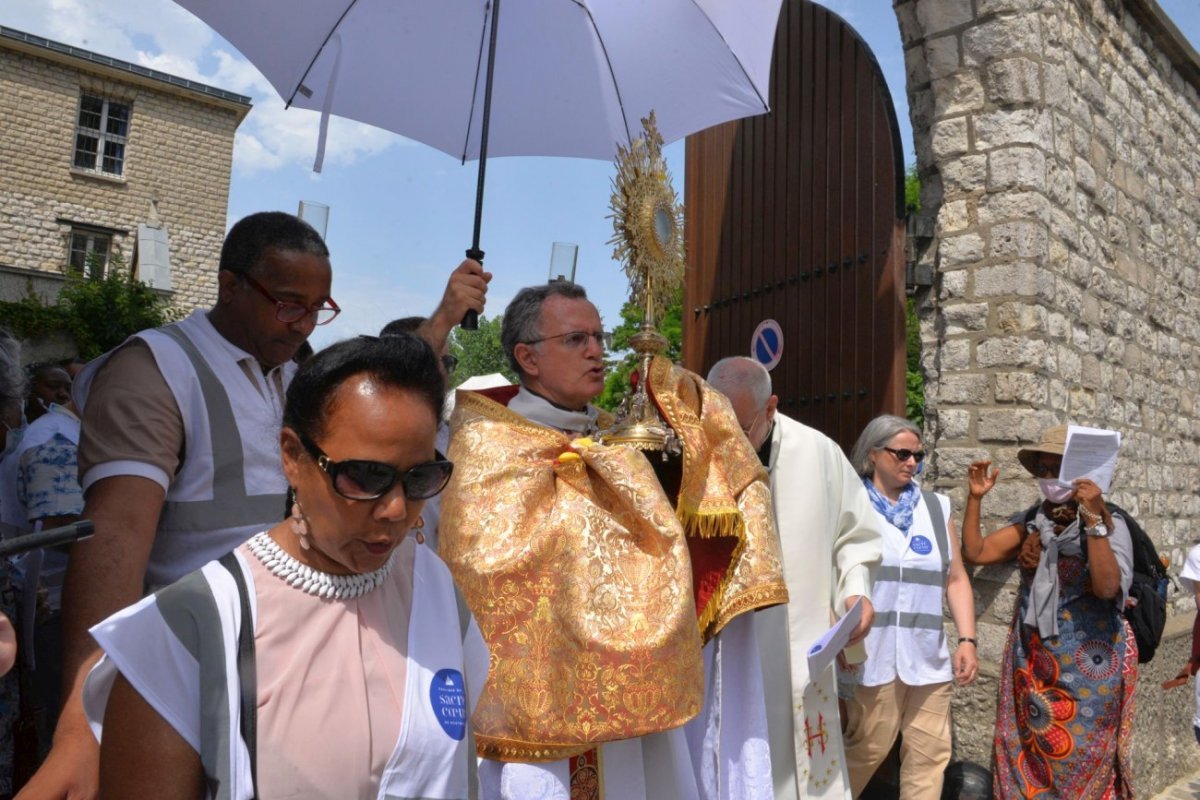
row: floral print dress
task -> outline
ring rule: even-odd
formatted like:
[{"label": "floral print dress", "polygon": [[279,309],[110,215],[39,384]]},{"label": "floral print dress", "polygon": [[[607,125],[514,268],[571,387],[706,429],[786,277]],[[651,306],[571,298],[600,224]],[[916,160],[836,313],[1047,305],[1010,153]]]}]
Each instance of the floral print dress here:
[{"label": "floral print dress", "polygon": [[1060,555],[1058,559],[1059,587],[1058,636],[1043,640],[1036,628],[1022,623],[1028,605],[1033,570],[1022,570],[1020,591],[1001,672],[993,762],[994,792],[998,798],[1038,798],[1045,800],[1125,800],[1132,798],[1131,737],[1137,667],[1137,645],[1131,631],[1112,601],[1095,597],[1086,589],[1088,572],[1085,559]]}]

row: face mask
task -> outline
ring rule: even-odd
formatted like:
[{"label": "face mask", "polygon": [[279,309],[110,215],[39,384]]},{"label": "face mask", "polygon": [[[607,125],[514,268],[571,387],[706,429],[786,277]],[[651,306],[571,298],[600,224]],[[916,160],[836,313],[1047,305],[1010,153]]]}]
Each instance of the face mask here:
[{"label": "face mask", "polygon": [[6,431],[3,451],[0,455],[0,460],[16,449],[22,438],[28,425],[24,413],[22,413],[21,422],[19,426],[10,428]]},{"label": "face mask", "polygon": [[1067,502],[1074,495],[1075,489],[1073,486],[1064,486],[1059,483],[1057,479],[1048,479],[1044,478],[1038,480],[1039,487],[1044,497],[1052,503],[1059,504]]}]

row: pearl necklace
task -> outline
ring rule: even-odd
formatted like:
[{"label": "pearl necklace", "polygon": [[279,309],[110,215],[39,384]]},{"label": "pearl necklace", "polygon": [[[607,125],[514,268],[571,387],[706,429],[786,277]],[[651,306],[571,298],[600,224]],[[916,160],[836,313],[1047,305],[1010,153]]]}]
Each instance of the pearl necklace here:
[{"label": "pearl necklace", "polygon": [[256,535],[247,542],[248,549],[254,554],[267,570],[293,587],[320,598],[338,600],[361,597],[379,587],[387,578],[394,564],[394,552],[380,569],[364,574],[337,575],[319,571],[305,565],[287,553],[265,531]]}]

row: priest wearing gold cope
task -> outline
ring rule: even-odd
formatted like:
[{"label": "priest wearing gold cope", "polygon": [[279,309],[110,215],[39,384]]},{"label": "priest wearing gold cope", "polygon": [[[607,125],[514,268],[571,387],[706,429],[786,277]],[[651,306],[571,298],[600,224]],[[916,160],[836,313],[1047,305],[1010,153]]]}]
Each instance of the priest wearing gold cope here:
[{"label": "priest wearing gold cope", "polygon": [[[505,312],[502,343],[521,385],[482,393],[460,392],[451,424],[450,457],[457,466],[443,503],[441,552],[477,619],[492,652],[491,672],[473,721],[479,755],[481,797],[529,800],[670,800],[674,798],[771,797],[769,779],[761,781],[766,750],[765,718],[742,726],[757,738],[757,763],[739,772],[742,750],[722,752],[718,741],[700,735],[703,752],[690,751],[683,727],[707,702],[702,646],[742,613],[786,601],[764,471],[746,442],[726,401],[693,375],[658,358],[648,372],[648,394],[684,445],[674,478],[635,447],[599,445],[595,435],[612,421],[590,403],[603,389],[604,368],[601,318],[581,287],[560,281],[521,290]],[[704,762],[759,780],[758,790],[731,793],[706,780]]]}]

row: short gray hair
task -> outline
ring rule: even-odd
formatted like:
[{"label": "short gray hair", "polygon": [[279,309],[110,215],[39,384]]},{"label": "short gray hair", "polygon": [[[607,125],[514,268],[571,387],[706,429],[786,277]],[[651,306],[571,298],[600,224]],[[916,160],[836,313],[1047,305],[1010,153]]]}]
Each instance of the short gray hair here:
[{"label": "short gray hair", "polygon": [[576,284],[565,281],[552,281],[546,284],[521,289],[509,304],[503,315],[501,338],[502,348],[514,372],[519,376],[523,374],[515,355],[516,344],[527,343],[541,337],[539,326],[542,306],[549,297],[558,296],[568,299],[588,299],[584,288]]},{"label": "short gray hair", "polygon": [[28,376],[22,367],[20,358],[21,344],[8,330],[0,329],[0,401],[13,400],[24,400],[28,392],[29,386]]},{"label": "short gray hair", "polygon": [[770,374],[762,364],[755,359],[740,356],[722,358],[711,367],[706,380],[713,388],[732,399],[733,395],[742,392],[748,392],[759,411],[766,406],[771,396],[772,386]]},{"label": "short gray hair", "polygon": [[903,432],[910,432],[920,439],[922,435],[921,430],[909,420],[895,415],[885,414],[876,417],[868,423],[851,450],[850,462],[859,475],[865,477],[873,475],[873,465],[869,458],[870,452],[884,447],[897,435]]}]

